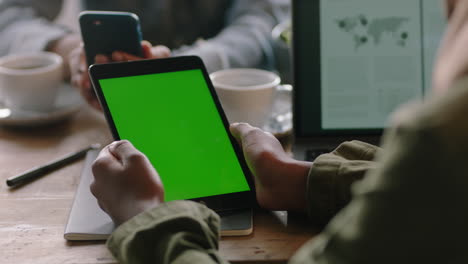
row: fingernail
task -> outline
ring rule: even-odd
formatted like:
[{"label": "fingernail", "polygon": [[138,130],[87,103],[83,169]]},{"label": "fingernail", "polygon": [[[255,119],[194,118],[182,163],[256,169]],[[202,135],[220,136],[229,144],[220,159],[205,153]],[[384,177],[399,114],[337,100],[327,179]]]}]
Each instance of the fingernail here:
[{"label": "fingernail", "polygon": [[238,122],[234,124],[238,125],[250,125],[248,123],[244,122]]}]

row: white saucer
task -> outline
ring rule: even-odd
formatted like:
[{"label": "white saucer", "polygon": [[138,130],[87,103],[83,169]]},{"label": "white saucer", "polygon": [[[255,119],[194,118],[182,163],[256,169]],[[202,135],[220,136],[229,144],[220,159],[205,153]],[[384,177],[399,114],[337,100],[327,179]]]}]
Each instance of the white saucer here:
[{"label": "white saucer", "polygon": [[79,111],[84,102],[79,92],[68,83],[64,83],[60,89],[58,96],[56,100],[55,106],[52,110],[45,112],[38,112],[18,110],[12,110],[4,106],[2,101],[0,103],[0,125],[7,126],[33,126],[44,125],[61,121],[70,117],[74,114]]},{"label": "white saucer", "polygon": [[292,131],[292,85],[281,85],[278,89],[276,93],[275,98],[273,105],[273,109],[272,114],[269,119],[267,123],[262,129],[271,133],[276,136],[281,136],[288,133]]}]

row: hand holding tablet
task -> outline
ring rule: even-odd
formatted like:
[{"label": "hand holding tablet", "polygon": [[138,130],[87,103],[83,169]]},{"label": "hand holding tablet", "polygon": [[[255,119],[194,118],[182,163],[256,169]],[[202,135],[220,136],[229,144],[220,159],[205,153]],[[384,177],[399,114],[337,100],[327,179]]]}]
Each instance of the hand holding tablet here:
[{"label": "hand holding tablet", "polygon": [[112,217],[117,226],[136,215],[159,205],[164,201],[164,190],[159,175],[151,165],[146,157],[140,152],[129,142],[124,140],[111,143],[102,150],[93,165],[93,173],[95,178],[101,177],[90,185],[90,190],[99,201],[106,201],[100,203],[101,208]]}]

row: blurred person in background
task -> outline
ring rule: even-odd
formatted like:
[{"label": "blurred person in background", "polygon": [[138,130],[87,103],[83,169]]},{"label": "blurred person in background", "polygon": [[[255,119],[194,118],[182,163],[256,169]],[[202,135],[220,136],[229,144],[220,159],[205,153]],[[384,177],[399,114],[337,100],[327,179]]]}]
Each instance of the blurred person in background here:
[{"label": "blurred person in background", "polygon": [[[142,43],[145,58],[161,58],[182,55],[196,55],[201,57],[209,72],[229,68],[245,67],[271,69],[274,64],[271,39],[272,28],[289,15],[289,0],[83,0],[77,1],[86,10],[124,11],[137,14],[140,19],[143,36],[146,41]],[[61,55],[65,63],[65,79],[71,78],[73,84],[79,88],[82,94],[93,107],[100,108],[92,90],[87,74],[87,67],[79,33],[54,22],[65,3],[61,0],[2,0],[0,6],[0,56],[16,53],[50,50]],[[122,53],[116,53],[110,58],[98,57],[97,63],[141,59]],[[77,14],[66,19],[78,19]]]}]

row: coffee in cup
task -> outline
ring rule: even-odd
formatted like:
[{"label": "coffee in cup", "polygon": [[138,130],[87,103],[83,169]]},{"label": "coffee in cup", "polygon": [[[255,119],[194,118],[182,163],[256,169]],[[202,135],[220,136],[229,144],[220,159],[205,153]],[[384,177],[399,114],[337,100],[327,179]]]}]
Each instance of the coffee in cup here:
[{"label": "coffee in cup", "polygon": [[240,122],[245,122],[257,127],[263,128],[271,114],[275,91],[281,81],[279,76],[272,72],[256,69],[228,69],[215,72],[209,75],[229,122],[231,123]]},{"label": "coffee in cup", "polygon": [[61,57],[55,53],[45,52],[36,52],[38,53],[16,54],[7,56],[0,58],[0,100],[4,105],[12,110],[22,110],[40,112],[49,111],[54,108],[57,95],[60,87],[63,81],[63,62]]}]

